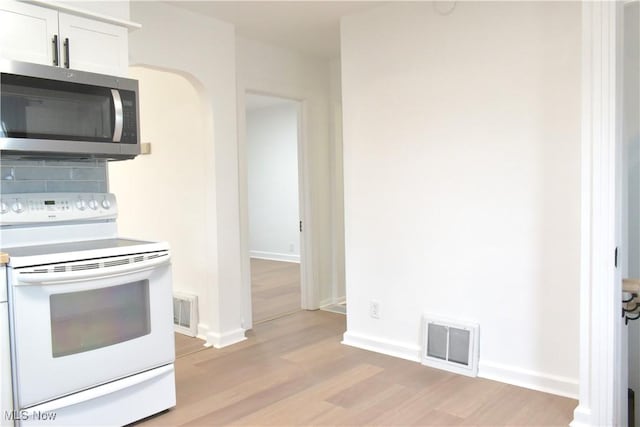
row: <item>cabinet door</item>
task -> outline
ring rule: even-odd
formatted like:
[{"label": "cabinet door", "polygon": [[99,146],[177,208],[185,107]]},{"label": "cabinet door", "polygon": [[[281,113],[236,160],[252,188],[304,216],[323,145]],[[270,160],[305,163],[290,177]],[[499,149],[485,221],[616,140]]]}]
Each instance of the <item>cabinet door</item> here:
[{"label": "cabinet door", "polygon": [[[105,23],[59,12],[59,21],[61,52],[61,64],[69,62],[69,68],[73,69],[120,76],[126,76],[128,71],[128,32],[126,28],[117,25]],[[68,42],[67,48],[63,45]]]},{"label": "cabinet door", "polygon": [[58,12],[53,10],[28,4],[11,1],[0,1],[0,57],[8,59],[42,64],[53,65],[54,51],[53,39],[58,29]]}]

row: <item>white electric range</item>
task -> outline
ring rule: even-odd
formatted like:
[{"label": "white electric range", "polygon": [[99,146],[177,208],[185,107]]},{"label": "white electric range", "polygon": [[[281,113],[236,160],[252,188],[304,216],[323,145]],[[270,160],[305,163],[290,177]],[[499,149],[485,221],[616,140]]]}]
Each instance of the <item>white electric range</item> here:
[{"label": "white electric range", "polygon": [[174,352],[170,252],[167,242],[149,242],[118,238],[116,225],[117,203],[113,194],[59,194],[2,195],[0,238],[2,250],[11,256],[6,270],[14,411],[2,416],[12,419],[16,425],[124,425],[175,406]]}]

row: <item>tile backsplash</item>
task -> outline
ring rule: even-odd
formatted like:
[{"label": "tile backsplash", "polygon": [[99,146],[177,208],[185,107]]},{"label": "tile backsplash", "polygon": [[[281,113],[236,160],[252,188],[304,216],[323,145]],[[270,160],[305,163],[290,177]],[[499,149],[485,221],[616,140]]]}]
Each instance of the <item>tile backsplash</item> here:
[{"label": "tile backsplash", "polygon": [[0,194],[29,193],[83,192],[93,193],[108,192],[107,165],[107,160],[29,160],[17,159],[2,157],[0,161]]}]

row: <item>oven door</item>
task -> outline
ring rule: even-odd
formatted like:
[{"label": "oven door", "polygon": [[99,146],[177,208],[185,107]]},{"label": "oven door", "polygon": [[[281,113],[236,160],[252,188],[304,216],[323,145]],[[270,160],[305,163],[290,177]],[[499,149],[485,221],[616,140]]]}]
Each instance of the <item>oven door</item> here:
[{"label": "oven door", "polygon": [[10,301],[12,316],[12,341],[14,345],[17,407],[21,409],[173,362],[174,358],[174,342],[172,320],[172,297],[169,252],[133,263],[125,262],[125,257],[16,269],[11,272]]}]

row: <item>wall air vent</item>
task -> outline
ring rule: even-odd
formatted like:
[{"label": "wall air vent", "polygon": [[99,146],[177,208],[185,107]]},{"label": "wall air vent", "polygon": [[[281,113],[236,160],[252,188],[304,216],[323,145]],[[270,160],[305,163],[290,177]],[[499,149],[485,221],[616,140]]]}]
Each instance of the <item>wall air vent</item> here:
[{"label": "wall air vent", "polygon": [[173,298],[174,322],[174,331],[186,335],[193,337],[197,335],[198,314],[197,309],[197,296],[183,293],[174,293]]},{"label": "wall air vent", "polygon": [[421,361],[423,365],[441,369],[473,377],[477,376],[479,353],[479,324],[461,322],[425,315],[423,319],[423,347]]}]

